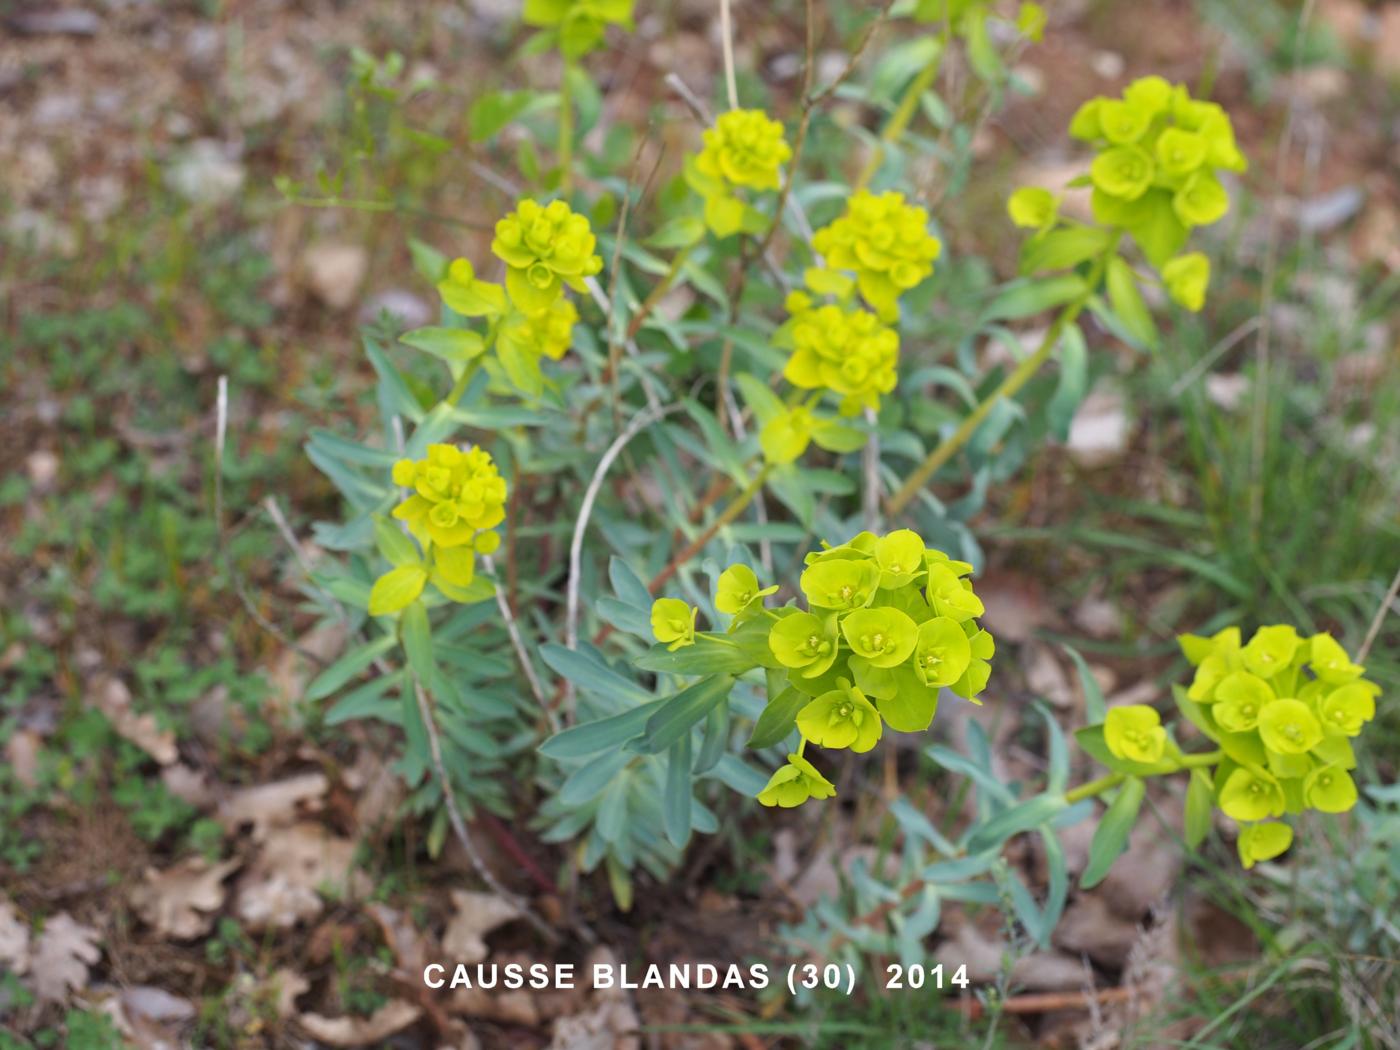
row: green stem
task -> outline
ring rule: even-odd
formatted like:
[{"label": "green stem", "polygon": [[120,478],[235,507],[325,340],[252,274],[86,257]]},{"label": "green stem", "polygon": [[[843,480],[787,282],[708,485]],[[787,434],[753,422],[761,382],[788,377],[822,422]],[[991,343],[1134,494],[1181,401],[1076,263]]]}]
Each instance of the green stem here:
[{"label": "green stem", "polygon": [[1070,804],[1096,796],[1118,785],[1125,779],[1126,775],[1122,773],[1113,773],[1082,785],[1065,793],[1065,801]]},{"label": "green stem", "polygon": [[1224,756],[1223,750],[1219,749],[1213,751],[1182,756],[1178,768],[1183,769],[1212,766],[1219,762]]},{"label": "green stem", "polygon": [[649,590],[654,594],[692,557],[702,549],[723,528],[735,520],[759,493],[773,470],[772,464],[765,464],[748,484],[701,533],[670,561],[666,567],[649,582]]},{"label": "green stem", "polygon": [[559,185],[561,194],[566,195],[572,190],[573,123],[572,74],[575,67],[572,59],[566,59],[560,86],[557,159],[560,169],[560,180]]},{"label": "green stem", "polygon": [[1101,281],[1108,260],[1116,251],[1118,237],[1114,237],[1101,257],[1097,260],[1081,294],[1062,308],[1036,350],[1016,366],[991,393],[979,403],[950,437],[938,445],[909,476],[887,504],[887,514],[892,516],[901,512],[928,481],[972,436],[996,404],[1004,398],[1013,397],[1039,370],[1049,358],[1067,327],[1074,323]]},{"label": "green stem", "polygon": [[938,74],[945,48],[940,46],[933,58],[909,84],[897,108],[883,130],[878,144],[859,175],[853,187],[855,193],[866,188],[885,160],[886,146],[894,141],[906,130],[916,111],[921,97],[932,85]]}]

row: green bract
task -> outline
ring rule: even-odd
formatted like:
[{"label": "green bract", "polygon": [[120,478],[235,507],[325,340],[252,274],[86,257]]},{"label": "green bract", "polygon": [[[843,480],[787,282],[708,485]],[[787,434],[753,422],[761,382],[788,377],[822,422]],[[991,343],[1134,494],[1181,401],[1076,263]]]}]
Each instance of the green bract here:
[{"label": "green bract", "polygon": [[1375,697],[1380,690],[1370,682],[1356,682],[1339,688],[1327,694],[1319,703],[1320,722],[1327,732],[1342,734],[1349,737],[1357,736],[1365,723],[1375,717]]},{"label": "green bract", "polygon": [[671,651],[693,644],[695,636],[695,624],[698,608],[689,607],[683,600],[671,598],[656,599],[652,606],[650,620],[654,637]]},{"label": "green bract", "polygon": [[1008,200],[1008,214],[1014,224],[1021,227],[1039,230],[1045,230],[1052,226],[1058,217],[1059,199],[1048,189],[1037,187],[1024,187],[1015,191]]},{"label": "green bract", "polygon": [[811,607],[845,612],[864,607],[870,603],[879,584],[880,572],[878,565],[868,560],[854,560],[842,558],[817,562],[806,569],[800,577],[800,586]]},{"label": "green bract", "polygon": [[898,315],[897,300],[902,293],[917,286],[932,273],[933,263],[941,251],[941,242],[928,232],[929,215],[925,209],[906,203],[904,195],[893,191],[878,195],[862,190],[851,197],[845,214],[813,235],[812,246],[831,269],[854,273],[861,294],[883,321],[894,321]]},{"label": "green bract", "polygon": [[1246,768],[1237,768],[1229,775],[1220,791],[1219,802],[1221,809],[1229,816],[1240,821],[1256,821],[1283,813],[1285,805],[1283,790],[1277,779],[1260,769]]},{"label": "green bract", "polygon": [[1261,710],[1276,699],[1274,692],[1264,680],[1246,672],[1233,672],[1223,678],[1215,690],[1215,705],[1212,709],[1212,714],[1220,727],[1230,732],[1241,733],[1253,730],[1258,724]]},{"label": "green bract", "polygon": [[524,0],[522,19],[527,25],[556,28],[559,35],[560,50],[567,56],[579,57],[601,44],[607,24],[618,24],[626,28],[631,29],[634,0]]},{"label": "green bract", "polygon": [[574,213],[565,201],[555,200],[544,206],[529,198],[518,201],[515,211],[497,222],[490,250],[507,265],[506,291],[514,305],[523,313],[533,314],[548,310],[559,298],[565,285],[579,292],[585,291],[584,278],[595,275],[602,270],[602,258],[595,253],[596,239],[586,217]]},{"label": "green bract", "polygon": [[760,589],[757,577],[752,569],[742,564],[735,564],[724,570],[717,583],[715,605],[719,611],[735,616],[742,614],[755,604],[761,604],[762,598],[777,591],[777,585]]},{"label": "green bract", "polygon": [[804,738],[816,745],[833,748],[849,748],[856,752],[866,752],[874,747],[882,735],[882,723],[879,713],[861,691],[843,678],[838,681],[839,688],[821,694],[801,709],[797,716],[796,725]]},{"label": "green bract", "polygon": [[1199,252],[1191,252],[1168,260],[1162,267],[1162,278],[1168,293],[1175,302],[1193,312],[1199,312],[1203,307],[1210,276],[1210,263],[1208,257]]},{"label": "green bract", "polygon": [[951,617],[937,616],[919,625],[913,663],[915,673],[923,684],[930,687],[952,686],[964,678],[972,662],[972,646],[961,624]]},{"label": "green bract", "polygon": [[1104,730],[1105,742],[1114,755],[1130,761],[1152,764],[1162,760],[1167,741],[1166,730],[1161,724],[1158,712],[1147,705],[1129,705],[1115,708],[1107,713]]},{"label": "green bract", "polygon": [[1243,868],[1252,868],[1257,862],[1271,859],[1283,853],[1291,845],[1293,838],[1293,829],[1288,825],[1277,821],[1245,825],[1241,830],[1236,844]]},{"label": "green bract", "polygon": [[1358,792],[1352,779],[1346,771],[1336,766],[1328,765],[1314,769],[1307,777],[1304,783],[1304,798],[1308,806],[1321,812],[1340,813],[1351,809],[1358,800]]},{"label": "green bract", "polygon": [[1260,736],[1267,748],[1278,753],[1296,755],[1304,754],[1322,740],[1323,732],[1319,721],[1307,705],[1297,699],[1278,699],[1266,705],[1259,714],[1258,720]]},{"label": "green bract", "polygon": [[793,352],[782,375],[798,389],[827,389],[841,397],[840,408],[843,415],[857,415],[863,408],[878,409],[880,396],[894,390],[899,341],[896,331],[882,324],[873,313],[855,307],[845,308],[835,305],[814,306],[810,295],[796,290],[788,296],[787,307],[792,316],[777,336],[778,345],[791,345]]},{"label": "green bract", "polygon": [[776,621],[769,634],[769,646],[774,656],[782,666],[801,671],[804,678],[813,678],[825,673],[838,657],[839,635],[836,615],[822,617],[804,612],[794,612]]},{"label": "green bract", "polygon": [[845,617],[841,623],[843,634],[853,653],[875,667],[890,668],[903,663],[914,649],[918,635],[918,627],[909,616],[895,608],[881,607],[856,610]]},{"label": "green bract", "polygon": [[812,764],[798,753],[788,754],[788,765],[780,766],[757,797],[763,805],[790,808],[798,806],[810,798],[821,799],[833,797],[836,793],[834,785],[823,777]]}]

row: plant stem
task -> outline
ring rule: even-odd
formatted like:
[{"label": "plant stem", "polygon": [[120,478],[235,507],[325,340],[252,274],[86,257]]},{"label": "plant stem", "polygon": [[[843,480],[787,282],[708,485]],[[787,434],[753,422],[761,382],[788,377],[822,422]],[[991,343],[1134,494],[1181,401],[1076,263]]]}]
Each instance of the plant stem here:
[{"label": "plant stem", "polygon": [[932,59],[909,84],[897,108],[883,130],[878,144],[859,175],[853,187],[853,192],[864,190],[882,165],[886,155],[886,146],[894,141],[906,130],[916,111],[921,98],[937,78],[945,48],[940,47]]},{"label": "plant stem", "polygon": [[1182,756],[1178,769],[1184,769],[1209,766],[1220,761],[1224,756],[1223,750],[1217,749],[1213,751]]},{"label": "plant stem", "polygon": [[968,441],[996,404],[1004,398],[1013,397],[1033,377],[1049,358],[1066,328],[1075,321],[1100,283],[1107,262],[1116,252],[1119,237],[1115,236],[1095,263],[1082,293],[1063,307],[1034,353],[1020,362],[1002,381],[995,390],[980,402],[950,437],[938,445],[908,477],[887,504],[887,515],[892,516],[901,512],[928,481]]},{"label": "plant stem", "polygon": [[666,567],[649,582],[648,589],[654,595],[678,571],[680,567],[698,552],[725,526],[734,521],[759,493],[773,469],[772,464],[765,464],[750,482],[724,509],[699,536],[673,557]]},{"label": "plant stem", "polygon": [[560,169],[560,179],[559,186],[561,194],[566,195],[572,190],[573,123],[572,74],[575,67],[573,60],[566,58],[560,85],[557,158]]},{"label": "plant stem", "polygon": [[1124,780],[1126,775],[1122,773],[1114,773],[1081,785],[1065,793],[1066,802],[1073,804],[1084,799],[1094,797],[1118,785]]}]

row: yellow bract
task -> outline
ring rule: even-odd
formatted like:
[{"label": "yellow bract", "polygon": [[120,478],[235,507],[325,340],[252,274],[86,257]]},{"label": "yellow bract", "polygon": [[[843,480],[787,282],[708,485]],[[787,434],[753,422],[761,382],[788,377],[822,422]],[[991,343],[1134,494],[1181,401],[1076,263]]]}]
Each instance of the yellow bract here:
[{"label": "yellow bract", "polygon": [[421,460],[400,459],[393,467],[393,479],[396,485],[413,490],[413,494],[393,511],[394,517],[405,522],[421,543],[447,548],[471,544],[479,549],[482,542],[478,535],[503,521],[507,486],[489,453],[479,447],[464,451],[450,444],[429,445],[427,455]]},{"label": "yellow bract", "polygon": [[881,320],[892,321],[898,317],[897,302],[900,295],[918,285],[932,273],[934,261],[941,252],[941,242],[928,231],[929,216],[926,210],[906,202],[903,194],[891,191],[878,195],[862,191],[852,196],[845,214],[813,235],[812,245],[831,269],[854,272],[862,296],[877,312]]},{"label": "yellow bract", "polygon": [[791,158],[791,150],[784,138],[784,127],[761,110],[730,110],[718,117],[714,126],[703,133],[704,146],[696,159],[696,167],[701,174],[722,180],[731,186],[773,191],[780,187],[780,167]]}]

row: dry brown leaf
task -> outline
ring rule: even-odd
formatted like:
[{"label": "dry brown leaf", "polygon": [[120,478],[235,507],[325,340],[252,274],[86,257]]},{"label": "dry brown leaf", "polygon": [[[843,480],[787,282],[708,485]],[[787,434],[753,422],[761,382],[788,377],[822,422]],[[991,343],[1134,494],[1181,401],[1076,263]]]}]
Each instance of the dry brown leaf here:
[{"label": "dry brown leaf", "polygon": [[0,896],[0,968],[21,976],[28,970],[30,959],[30,934],[28,925],[20,919],[12,902]]},{"label": "dry brown leaf", "polygon": [[[629,997],[623,989],[594,989],[591,1009],[576,1015],[555,1019],[549,1050],[639,1050],[641,1043],[637,1033],[641,1023]],[[585,969],[591,973],[599,965],[616,966],[617,956],[608,946],[600,946],[590,953]]]},{"label": "dry brown leaf", "polygon": [[457,962],[471,964],[485,960],[488,952],[484,937],[498,927],[519,916],[519,909],[512,903],[496,895],[454,889],[451,896],[456,910],[443,935],[442,948],[445,956]]},{"label": "dry brown leaf", "polygon": [[357,898],[367,894],[372,885],[366,875],[352,867],[356,848],[354,841],[336,836],[320,825],[304,822],[288,828],[277,828],[268,832],[260,855],[239,882],[236,909],[239,916],[255,928],[288,927],[319,914],[323,907],[320,892],[324,888],[342,898]]},{"label": "dry brown leaf", "polygon": [[166,788],[171,794],[199,810],[207,810],[214,802],[214,793],[207,775],[182,763],[177,763],[161,769],[161,779]]},{"label": "dry brown leaf", "polygon": [[117,733],[138,747],[162,765],[170,765],[178,759],[174,731],[161,729],[152,714],[137,714],[131,707],[131,695],[124,682],[113,676],[102,674],[91,683],[91,695],[96,705],[112,724]]},{"label": "dry brown leaf", "polygon": [[373,902],[366,908],[380,927],[400,969],[416,977],[422,973],[427,961],[428,952],[424,937],[406,915],[379,902]]},{"label": "dry brown leaf", "polygon": [[222,880],[241,865],[241,861],[234,858],[212,866],[202,856],[187,859],[164,871],[147,869],[145,882],[131,889],[130,900],[139,915],[161,935],[181,940],[193,939],[208,931],[212,924],[215,912],[223,905],[226,895]]},{"label": "dry brown leaf", "polygon": [[99,934],[95,929],[77,922],[64,911],[48,918],[42,932],[34,942],[31,957],[29,984],[40,1001],[62,1002],[74,991],[86,987],[90,968],[100,958],[101,952],[98,946]]},{"label": "dry brown leaf", "polygon": [[346,1017],[329,1018],[313,1013],[303,1014],[299,1019],[300,1026],[315,1039],[335,1047],[357,1047],[379,1042],[400,1031],[417,1021],[422,1012],[420,1008],[404,1000],[391,1000],[367,1018]]},{"label": "dry brown leaf", "polygon": [[227,830],[235,831],[244,824],[252,824],[253,839],[260,841],[266,839],[271,828],[293,824],[297,820],[299,808],[304,804],[319,803],[330,786],[322,773],[310,772],[279,781],[238,790],[220,804],[217,817]]}]

